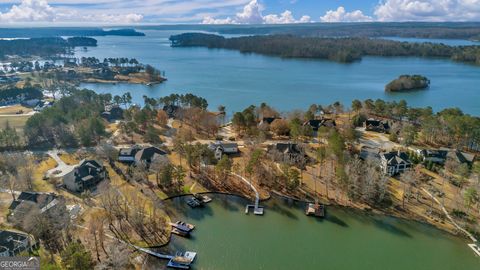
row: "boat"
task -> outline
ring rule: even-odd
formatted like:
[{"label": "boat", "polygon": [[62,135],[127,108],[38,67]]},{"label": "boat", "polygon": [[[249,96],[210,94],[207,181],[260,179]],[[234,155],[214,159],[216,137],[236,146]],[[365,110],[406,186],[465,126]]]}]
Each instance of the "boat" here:
[{"label": "boat", "polygon": [[170,225],[174,228],[181,230],[188,233],[194,229],[196,227],[192,224],[190,224],[182,221],[178,221],[174,223],[170,223]]},{"label": "boat", "polygon": [[196,254],[197,253],[188,251],[183,254],[182,253],[178,253],[168,262],[167,267],[175,268],[180,269],[189,269],[191,264],[192,264],[196,256]]},{"label": "boat", "polygon": [[316,203],[308,203],[307,206],[306,211],[306,215],[309,216],[321,217],[325,217],[325,205]]}]

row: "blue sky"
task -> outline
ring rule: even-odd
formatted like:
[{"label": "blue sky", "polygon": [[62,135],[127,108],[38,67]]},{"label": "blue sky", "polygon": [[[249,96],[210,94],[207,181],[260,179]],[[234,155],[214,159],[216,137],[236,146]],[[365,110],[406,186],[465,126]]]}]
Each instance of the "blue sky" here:
[{"label": "blue sky", "polygon": [[264,0],[263,2],[266,9],[266,13],[280,13],[286,10],[291,10],[295,16],[301,16],[306,14],[314,18],[318,18],[323,15],[329,10],[336,10],[339,6],[343,6],[347,10],[362,10],[364,14],[372,15],[373,13],[374,7],[378,4],[378,0],[348,0],[344,1],[334,0],[299,0],[295,1],[285,0]]},{"label": "blue sky", "polygon": [[115,24],[208,23],[228,23],[233,24],[270,23],[348,22],[383,21],[480,21],[480,0],[0,0],[0,26],[12,24],[76,24],[80,25],[95,24]]}]

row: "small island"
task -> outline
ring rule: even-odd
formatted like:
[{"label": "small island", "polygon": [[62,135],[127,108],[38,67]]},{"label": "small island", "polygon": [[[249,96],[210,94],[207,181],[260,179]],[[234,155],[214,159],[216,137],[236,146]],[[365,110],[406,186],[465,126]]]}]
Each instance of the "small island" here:
[{"label": "small island", "polygon": [[402,75],[396,79],[392,81],[385,86],[385,91],[392,92],[396,92],[413,90],[417,90],[424,89],[428,88],[430,84],[430,80],[424,76],[418,75]]}]

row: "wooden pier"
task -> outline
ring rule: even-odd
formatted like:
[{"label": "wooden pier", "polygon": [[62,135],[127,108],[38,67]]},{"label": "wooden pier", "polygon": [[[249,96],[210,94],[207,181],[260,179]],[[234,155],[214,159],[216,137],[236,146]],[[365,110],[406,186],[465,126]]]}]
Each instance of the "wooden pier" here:
[{"label": "wooden pier", "polygon": [[238,177],[252,188],[255,193],[255,204],[253,205],[246,205],[245,211],[245,215],[249,213],[249,209],[252,208],[254,209],[254,214],[257,215],[263,215],[264,213],[264,208],[260,206],[259,205],[259,194],[254,185],[249,182],[248,180],[241,176],[235,173],[232,173],[233,175]]},{"label": "wooden pier", "polygon": [[468,245],[474,252],[477,256],[480,256],[480,248],[477,244],[473,243],[472,244],[468,244]]}]

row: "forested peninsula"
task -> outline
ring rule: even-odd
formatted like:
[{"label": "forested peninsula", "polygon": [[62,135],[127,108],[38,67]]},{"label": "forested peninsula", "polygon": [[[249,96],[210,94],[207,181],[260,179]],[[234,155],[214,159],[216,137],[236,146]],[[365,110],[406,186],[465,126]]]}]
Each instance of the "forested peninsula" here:
[{"label": "forested peninsula", "polygon": [[122,28],[124,29],[115,29],[105,30],[101,28],[89,27],[46,27],[44,28],[0,28],[0,37],[7,38],[28,38],[49,37],[72,36],[83,36],[81,37],[90,36],[88,37],[97,36],[145,36],[145,34],[134,29]]},{"label": "forested peninsula", "polygon": [[69,52],[69,49],[76,47],[92,47],[97,46],[97,39],[86,37],[73,37],[65,39],[58,37],[49,37],[47,38],[14,39],[12,40],[0,40],[0,59],[3,59],[8,56],[17,56],[26,57],[33,56],[48,57]]},{"label": "forested peninsula", "polygon": [[191,30],[224,34],[263,35],[267,35],[286,34],[305,37],[374,37],[378,38],[385,37],[398,37],[419,38],[442,39],[453,39],[480,40],[480,23],[476,22],[387,22],[355,23],[318,23],[296,24],[278,24],[250,25],[246,24],[242,25],[206,25],[202,24],[192,25],[165,25],[143,26],[138,27],[139,29],[160,30],[193,31]]},{"label": "forested peninsula", "polygon": [[171,36],[170,40],[173,47],[192,47],[196,46],[212,48],[216,48],[237,50],[244,53],[254,53],[277,56],[288,58],[308,58],[325,59],[339,62],[348,63],[361,60],[363,56],[400,56],[433,57],[449,58],[455,61],[476,64],[480,64],[480,46],[461,46],[455,47],[442,44],[426,43],[410,43],[379,39],[361,38],[352,37],[344,38],[329,38],[301,37],[288,35],[251,36],[232,38],[225,38],[219,35],[198,33],[185,33],[183,34]]}]

